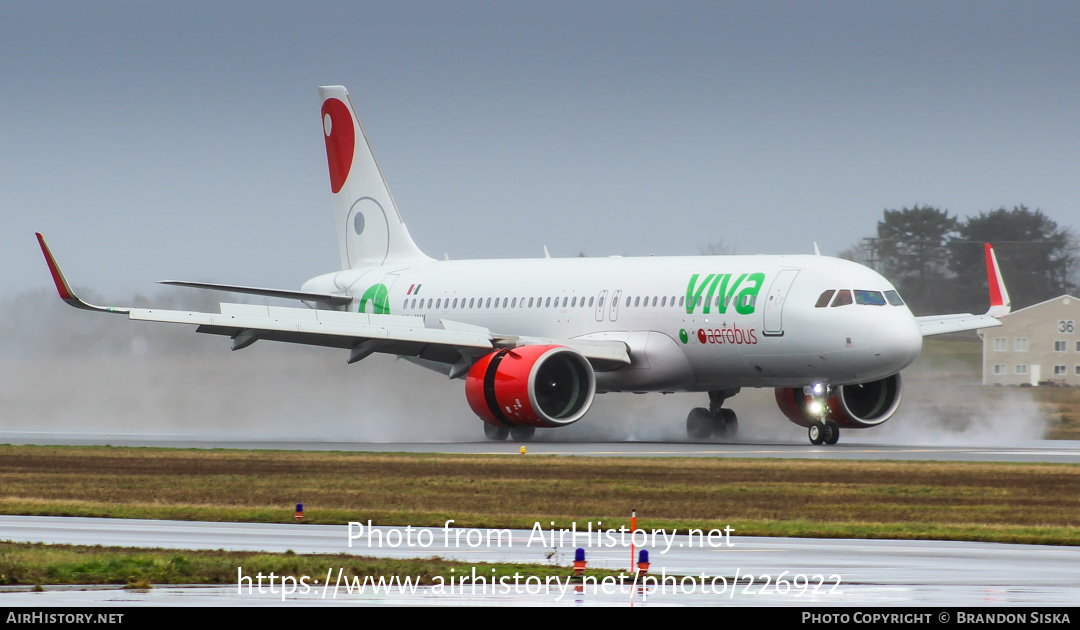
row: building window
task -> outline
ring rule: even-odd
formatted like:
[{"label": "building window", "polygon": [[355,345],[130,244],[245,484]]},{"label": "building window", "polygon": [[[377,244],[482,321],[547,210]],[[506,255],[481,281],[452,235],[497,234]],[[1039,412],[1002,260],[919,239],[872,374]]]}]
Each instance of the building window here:
[{"label": "building window", "polygon": [[1080,376],[1080,365],[1077,365],[1075,368],[1075,374],[1079,376]]},{"label": "building window", "polygon": [[1066,366],[1062,365],[1054,365],[1054,376],[1063,376],[1067,374],[1067,370]]},{"label": "building window", "polygon": [[1007,366],[1003,364],[995,364],[993,367],[993,374],[998,375],[1002,375],[1007,373]]},{"label": "building window", "polygon": [[1028,351],[1028,338],[1015,338],[1015,350],[1018,352],[1024,352]]},{"label": "building window", "polygon": [[1020,375],[1026,375],[1028,372],[1028,365],[1015,365],[1015,374]]},{"label": "building window", "polygon": [[1067,341],[1054,341],[1054,352],[1067,352]]},{"label": "building window", "polygon": [[994,343],[993,350],[997,352],[1007,351],[1007,338],[995,338]]}]

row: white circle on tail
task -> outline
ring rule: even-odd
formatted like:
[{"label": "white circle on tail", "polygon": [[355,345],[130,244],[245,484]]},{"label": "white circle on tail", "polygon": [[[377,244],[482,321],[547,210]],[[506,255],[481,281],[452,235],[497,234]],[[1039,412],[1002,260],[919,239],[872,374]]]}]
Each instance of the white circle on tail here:
[{"label": "white circle on tail", "polygon": [[370,197],[363,197],[355,202],[351,208],[347,220],[347,225],[351,227],[346,233],[346,252],[351,267],[383,264],[388,254],[389,246],[389,227],[385,212],[381,205]]},{"label": "white circle on tail", "polygon": [[331,136],[332,128],[332,118],[328,113],[324,115],[324,132],[327,137]]}]

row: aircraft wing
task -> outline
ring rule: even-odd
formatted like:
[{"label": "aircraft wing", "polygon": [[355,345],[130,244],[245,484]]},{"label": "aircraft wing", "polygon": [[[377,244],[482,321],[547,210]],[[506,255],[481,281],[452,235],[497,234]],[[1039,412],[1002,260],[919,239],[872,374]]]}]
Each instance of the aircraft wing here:
[{"label": "aircraft wing", "polygon": [[987,315],[977,315],[965,313],[944,315],[915,317],[920,332],[924,337],[934,335],[993,327],[1001,325],[1000,319]]},{"label": "aircraft wing", "polygon": [[123,309],[131,320],[197,325],[196,332],[227,336],[233,339],[233,350],[239,350],[259,340],[275,341],[346,349],[350,350],[349,364],[377,352],[417,358],[455,366],[451,376],[463,375],[474,359],[495,349],[543,343],[564,345],[579,352],[599,370],[613,369],[630,363],[627,347],[623,342],[564,339],[525,340],[517,337],[495,335],[483,327],[458,325],[445,319],[440,321],[442,328],[427,327],[422,317],[389,315],[228,303],[220,303],[220,313],[213,313],[137,308]]},{"label": "aircraft wing", "polygon": [[[598,370],[612,369],[630,364],[627,345],[617,341],[594,340],[524,339],[520,337],[494,334],[485,328],[446,320],[439,320],[440,327],[429,327],[421,317],[258,305],[221,303],[219,313],[124,307],[105,307],[88,304],[75,295],[42,237],[39,233],[38,239],[60,297],[68,304],[81,309],[127,315],[132,320],[196,325],[196,332],[227,336],[233,339],[233,350],[243,349],[259,340],[264,340],[339,348],[350,350],[349,363],[356,362],[376,352],[412,357],[453,366],[451,376],[463,376],[475,358],[498,348],[510,348],[537,343],[554,343],[567,346],[579,352]],[[199,288],[217,288],[225,285],[205,285]]]},{"label": "aircraft wing", "polygon": [[915,317],[922,336],[927,336],[993,327],[1002,325],[999,319],[1011,313],[1011,303],[992,246],[988,243],[984,245],[990,298],[990,307],[984,315],[976,315],[968,313]]}]

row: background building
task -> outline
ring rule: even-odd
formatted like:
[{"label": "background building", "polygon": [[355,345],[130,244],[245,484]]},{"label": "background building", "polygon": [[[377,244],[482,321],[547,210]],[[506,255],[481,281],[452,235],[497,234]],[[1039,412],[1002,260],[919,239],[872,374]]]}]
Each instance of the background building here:
[{"label": "background building", "polygon": [[1054,384],[1080,386],[1080,299],[1066,294],[1016,311],[1002,319],[1002,326],[977,330],[983,342],[983,385]]}]

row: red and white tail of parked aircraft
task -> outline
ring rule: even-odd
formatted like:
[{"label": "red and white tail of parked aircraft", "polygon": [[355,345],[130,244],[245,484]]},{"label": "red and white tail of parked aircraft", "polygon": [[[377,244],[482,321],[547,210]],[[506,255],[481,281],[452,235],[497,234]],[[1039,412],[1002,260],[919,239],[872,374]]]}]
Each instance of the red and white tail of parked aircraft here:
[{"label": "red and white tail of parked aircraft", "polygon": [[924,336],[996,326],[1011,304],[991,246],[985,246],[991,306],[987,313],[914,317],[892,285],[874,270],[852,262],[820,255],[567,258],[439,261],[426,256],[412,240],[343,86],[320,87],[322,121],[342,269],[309,280],[297,291],[191,282],[165,282],[175,285],[298,300],[308,308],[221,303],[219,313],[93,306],[75,296],[40,234],[38,238],[61,299],[77,308],[127,315],[130,319],[195,325],[197,332],[228,336],[235,351],[262,340],[342,348],[352,364],[376,352],[396,355],[464,381],[465,397],[490,439],[530,439],[537,427],[554,428],[577,422],[588,412],[597,392],[708,392],[708,406],[689,411],[687,433],[693,440],[735,435],[738,420],[724,402],[745,387],[773,387],[779,408],[793,423],[806,427],[812,444],[835,444],[841,429],[879,426],[893,415],[901,402],[901,371],[919,356]]}]

